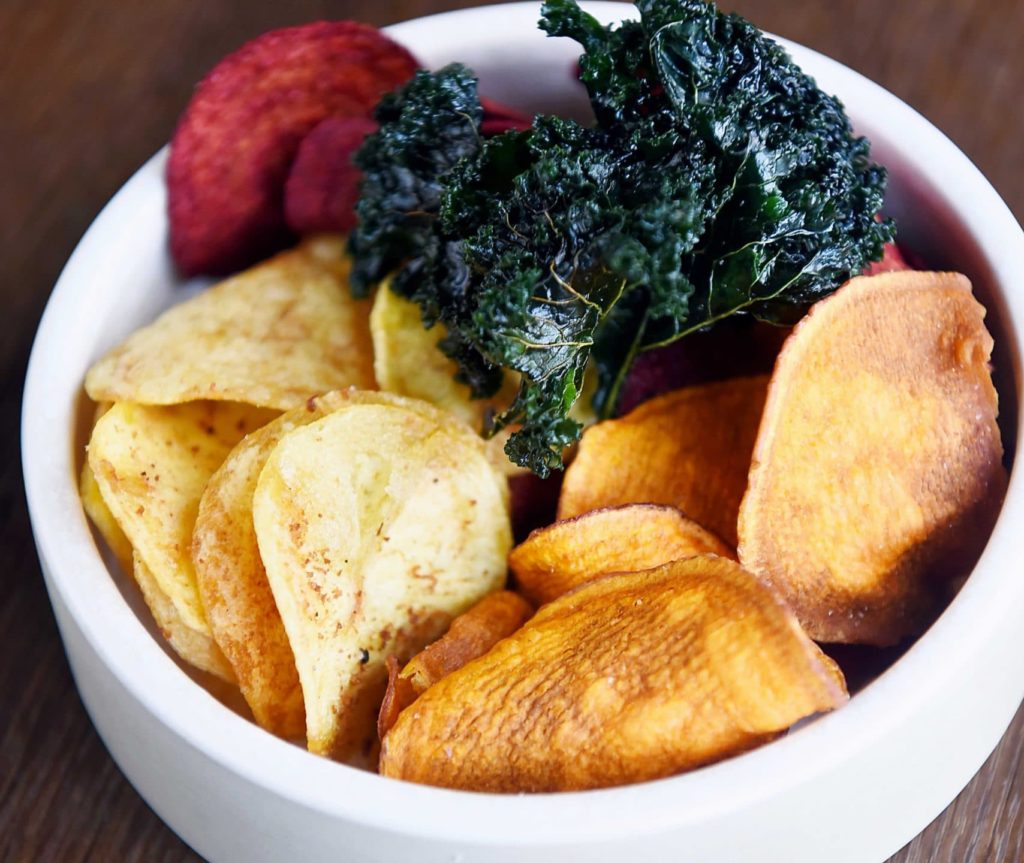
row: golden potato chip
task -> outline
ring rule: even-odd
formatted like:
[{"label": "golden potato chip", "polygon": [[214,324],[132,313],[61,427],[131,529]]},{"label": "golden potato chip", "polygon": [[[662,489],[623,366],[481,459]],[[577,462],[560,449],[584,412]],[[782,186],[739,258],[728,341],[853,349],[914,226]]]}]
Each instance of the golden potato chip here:
[{"label": "golden potato chip", "polygon": [[[514,400],[519,384],[518,374],[508,373],[501,391],[492,399],[473,399],[468,386],[455,380],[458,367],[439,350],[437,344],[448,334],[443,324],[438,322],[429,331],[424,327],[418,305],[394,293],[385,282],[377,292],[370,317],[370,328],[373,340],[375,376],[381,389],[430,402],[454,414],[478,432],[482,430],[489,414],[502,410]],[[488,441],[488,454],[506,475],[513,476],[529,472],[510,461],[504,451],[504,446],[513,430],[509,427]],[[573,407],[571,417],[584,424],[592,423],[595,418],[590,403],[597,376],[588,369],[583,394]]]},{"label": "golden potato chip", "polygon": [[[197,631],[185,625],[173,604],[157,583],[152,574],[133,550],[131,544],[104,500],[92,469],[86,461],[81,471],[80,494],[85,512],[94,523],[124,572],[132,575],[148,607],[163,635],[179,655],[194,666],[231,683],[235,677],[225,658],[209,635]],[[97,406],[96,415],[97,422],[111,407],[110,403],[102,403]]]},{"label": "golden potato chip", "polygon": [[939,599],[934,578],[966,574],[989,537],[1006,484],[997,418],[997,399],[988,364],[993,342],[983,324],[984,310],[973,298],[968,280],[961,275],[907,271],[855,279],[829,298],[817,304],[785,343],[773,376],[740,518],[740,558],[746,567],[771,583],[790,604],[811,636],[822,641],[891,644],[922,629]]},{"label": "golden potato chip", "polygon": [[145,406],[127,402],[115,404],[97,423],[88,447],[88,462],[103,498],[114,518],[164,594],[174,606],[183,624],[208,637],[210,632],[198,592],[190,555],[191,537],[199,502],[206,482],[234,446],[247,432],[260,426],[274,416],[273,412],[234,403],[199,402],[167,407]]},{"label": "golden potato chip", "polygon": [[710,553],[735,559],[734,553],[719,539],[673,507],[647,504],[633,504],[597,510],[536,530],[510,553],[508,561],[519,591],[537,605],[549,602],[581,584],[606,574],[651,569],[673,560]]},{"label": "golden potato chip", "polygon": [[368,323],[370,302],[352,300],[347,285],[348,265],[340,238],[315,237],[170,309],[94,365],[86,377],[86,389],[91,398],[152,404],[174,404],[197,400],[224,400],[280,409],[298,407],[311,395],[352,385],[373,389],[372,351]]},{"label": "golden potato chip", "polygon": [[[121,529],[104,501],[93,473],[87,461],[83,465],[80,475],[79,492],[85,514],[93,523],[123,571],[130,574],[133,570],[133,552],[131,544]],[[110,402],[100,402],[95,407],[93,426],[112,407]]]},{"label": "golden potato chip", "polygon": [[134,556],[133,575],[143,597],[164,637],[179,656],[194,666],[229,682],[235,682],[233,670],[209,633],[202,632],[184,623],[176,607],[157,582],[152,573],[136,552]]},{"label": "golden potato chip", "polygon": [[86,462],[81,470],[79,491],[84,511],[95,526],[124,572],[131,573],[133,568],[133,551],[130,543],[103,499],[101,492],[88,462]]},{"label": "golden potato chip", "polygon": [[378,736],[382,739],[394,724],[400,712],[410,705],[418,696],[436,682],[487,652],[500,640],[512,634],[532,616],[534,608],[516,592],[500,591],[489,595],[454,620],[447,633],[420,652],[400,672],[397,657],[389,656],[387,660],[388,684],[378,718]]},{"label": "golden potato chip", "polygon": [[562,520],[596,509],[631,503],[667,504],[677,508],[735,548],[737,512],[746,487],[747,475],[768,381],[766,377],[750,377],[684,388],[645,402],[624,417],[599,423],[585,431],[576,457],[565,473],[557,515]]},{"label": "golden potato chip", "polygon": [[442,414],[429,406],[382,393],[346,390],[308,399],[306,404],[285,414],[247,436],[232,451],[210,479],[201,498],[192,541],[192,556],[200,596],[215,640],[232,665],[243,694],[257,722],[271,732],[287,738],[297,738],[305,735],[305,714],[295,658],[277,608],[260,555],[253,523],[252,502],[260,473],[278,442],[291,430],[314,422],[336,410],[357,403],[410,405],[438,417]]},{"label": "golden potato chip", "polygon": [[642,572],[612,575],[586,584],[541,608],[528,623],[483,655],[432,686],[401,714],[382,742],[380,773],[419,783],[490,792],[561,791],[606,787],[668,776],[737,754],[773,738],[802,718],[843,704],[847,697],[834,668],[802,631],[793,614],[757,579],[726,558],[700,555]]},{"label": "golden potato chip", "polygon": [[504,479],[487,461],[481,440],[464,425],[428,405],[354,404],[286,434],[270,456],[260,476],[253,501],[253,516],[261,557],[295,657],[305,706],[309,750],[349,760],[369,755],[376,743],[376,716],[385,687],[385,659],[390,653],[406,659],[442,633],[455,616],[503,584],[511,540]]},{"label": "golden potato chip", "polygon": [[438,322],[429,330],[423,326],[419,305],[398,295],[385,283],[376,292],[370,317],[375,376],[382,390],[426,401],[450,412],[479,432],[488,411],[514,398],[518,383],[511,375],[502,394],[493,400],[471,399],[470,387],[455,380],[457,365],[443,354],[437,345],[448,334],[443,323]]}]

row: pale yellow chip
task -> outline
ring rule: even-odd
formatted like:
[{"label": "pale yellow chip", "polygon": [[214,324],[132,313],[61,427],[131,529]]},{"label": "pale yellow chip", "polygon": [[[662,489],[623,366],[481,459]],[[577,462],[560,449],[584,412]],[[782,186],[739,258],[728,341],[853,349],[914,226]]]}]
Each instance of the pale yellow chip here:
[{"label": "pale yellow chip", "polygon": [[142,561],[139,555],[135,553],[133,574],[145,601],[164,637],[175,651],[190,664],[229,682],[233,682],[235,678],[231,667],[209,633],[200,632],[184,623],[176,607],[157,582],[153,574]]},{"label": "pale yellow chip", "polygon": [[252,503],[256,535],[267,575],[295,656],[305,704],[309,750],[352,761],[371,758],[376,742],[376,717],[386,682],[385,659],[392,653],[404,661],[442,633],[455,616],[504,583],[511,533],[501,477],[486,458],[482,443],[464,427],[437,411],[385,403],[354,405],[286,434],[272,453],[260,477]]},{"label": "pale yellow chip", "polygon": [[165,595],[173,605],[183,624],[207,636],[210,632],[199,596],[190,554],[191,538],[198,506],[206,482],[243,435],[267,422],[275,413],[245,405],[217,402],[195,402],[183,405],[160,407],[118,402],[97,423],[88,447],[89,465],[110,512]]},{"label": "pale yellow chip", "polygon": [[[429,330],[424,327],[419,307],[413,302],[397,295],[384,282],[376,293],[370,319],[376,380],[382,390],[427,401],[450,412],[479,432],[483,429],[489,414],[502,411],[514,400],[519,384],[519,375],[507,373],[502,389],[492,399],[472,399],[469,386],[455,380],[458,366],[443,354],[437,344],[448,334],[443,324],[438,322]],[[509,427],[488,441],[488,453],[494,463],[511,477],[528,471],[509,461],[503,447],[514,430]],[[595,418],[589,402],[596,384],[596,374],[587,371],[583,393],[574,406],[570,416],[585,425],[592,423]]]},{"label": "pale yellow chip", "polygon": [[271,732],[287,738],[299,738],[305,735],[305,714],[295,658],[277,608],[260,555],[253,523],[252,502],[260,473],[277,444],[290,431],[316,421],[341,408],[360,403],[413,405],[435,417],[447,416],[422,402],[413,403],[387,393],[347,390],[316,397],[247,436],[233,450],[207,484],[201,500],[193,534],[192,553],[199,592],[214,638],[232,665],[243,694],[257,722]]},{"label": "pale yellow chip", "polygon": [[91,468],[87,462],[83,466],[80,477],[80,495],[85,513],[93,523],[124,572],[129,573],[133,568],[133,552],[131,544],[117,522],[103,498]]},{"label": "pale yellow chip", "polygon": [[352,385],[367,388],[375,387],[368,322],[370,302],[352,300],[347,283],[348,263],[340,239],[320,236],[229,279],[167,311],[153,323],[135,332],[128,340],[94,365],[86,377],[85,388],[93,400],[129,401],[147,404],[176,404],[196,400],[234,401],[284,410],[301,405],[308,396]]}]

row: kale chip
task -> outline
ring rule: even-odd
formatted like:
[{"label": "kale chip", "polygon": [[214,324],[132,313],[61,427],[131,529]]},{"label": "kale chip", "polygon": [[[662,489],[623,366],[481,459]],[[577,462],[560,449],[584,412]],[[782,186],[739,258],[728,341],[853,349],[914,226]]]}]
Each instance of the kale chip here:
[{"label": "kale chip", "polygon": [[881,254],[895,228],[877,217],[884,196],[885,172],[870,161],[868,141],[855,137],[842,107],[793,64],[784,50],[739,16],[722,14],[704,0],[636,0],[641,20],[606,28],[570,0],[547,0],[540,25],[552,35],[572,37],[585,48],[579,65],[597,120],[592,127],[553,117],[537,117],[530,129],[482,140],[480,107],[472,74],[459,65],[420,75],[377,109],[380,128],[357,157],[366,177],[358,207],[359,225],[350,239],[356,293],[393,273],[392,289],[420,304],[425,326],[441,320],[449,333],[440,346],[459,366],[458,376],[479,398],[495,394],[506,369],[520,373],[519,393],[487,431],[518,424],[505,449],[512,460],[543,476],[562,465],[562,451],[579,437],[580,426],[567,414],[582,390],[584,371],[591,362],[599,374],[594,406],[603,417],[613,413],[624,377],[637,353],[672,342],[736,313],[788,324]]}]

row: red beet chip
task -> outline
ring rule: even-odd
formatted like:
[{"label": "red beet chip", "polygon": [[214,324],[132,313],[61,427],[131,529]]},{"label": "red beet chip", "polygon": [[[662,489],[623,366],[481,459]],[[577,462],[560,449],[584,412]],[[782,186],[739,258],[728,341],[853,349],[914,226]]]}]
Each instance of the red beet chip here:
[{"label": "red beet chip", "polygon": [[292,239],[284,217],[283,196],[287,173],[303,138],[325,117],[369,117],[381,96],[408,80],[418,65],[409,52],[370,26],[350,21],[324,22],[270,31],[223,59],[199,85],[174,134],[167,171],[172,255],[183,274],[224,274],[240,269],[286,244]]},{"label": "red beet chip", "polygon": [[898,245],[893,242],[885,245],[882,259],[869,265],[864,271],[864,275],[874,275],[886,272],[909,270],[913,268],[908,263]]},{"label": "red beet chip", "polygon": [[508,481],[511,505],[511,519],[515,543],[523,542],[532,530],[549,525],[555,521],[558,500],[564,474],[560,472],[553,472],[544,480],[531,473],[512,475]]},{"label": "red beet chip", "polygon": [[303,140],[287,177],[284,196],[285,217],[288,227],[297,234],[321,232],[347,232],[354,227],[356,219],[354,208],[359,196],[359,186],[362,176],[352,160],[367,136],[377,130],[376,122],[363,117],[330,117],[320,122]]},{"label": "red beet chip", "polygon": [[512,130],[521,131],[530,128],[533,119],[524,113],[493,100],[485,98],[480,99],[483,114],[481,132],[486,138]]},{"label": "red beet chip", "polygon": [[663,347],[641,353],[634,362],[624,382],[616,413],[620,415],[626,414],[645,401],[675,389],[733,378],[765,374],[771,371],[782,344],[789,332],[789,328],[773,326],[746,316],[731,316],[706,331],[695,333]]}]

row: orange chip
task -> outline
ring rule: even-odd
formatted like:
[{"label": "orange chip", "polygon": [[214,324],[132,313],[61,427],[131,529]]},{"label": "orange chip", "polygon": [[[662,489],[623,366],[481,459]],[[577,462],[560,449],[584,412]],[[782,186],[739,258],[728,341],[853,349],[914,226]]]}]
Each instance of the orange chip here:
[{"label": "orange chip", "polygon": [[1006,485],[997,415],[997,399],[988,364],[993,342],[984,325],[984,308],[974,300],[967,278],[949,273],[896,272],[852,281],[812,309],[785,344],[773,376],[739,523],[741,562],[779,590],[814,639],[888,645],[925,627],[940,597],[933,577],[966,575],[988,538]]},{"label": "orange chip", "polygon": [[839,706],[848,698],[834,667],[802,631],[794,616],[765,586],[730,559],[701,555],[644,572],[613,575],[587,584],[541,608],[528,623],[482,656],[436,683],[403,712],[382,743],[380,773],[425,784],[492,792],[557,791],[605,787],[667,776],[733,755],[765,742],[804,717]]},{"label": "orange chip", "polygon": [[767,377],[759,376],[684,388],[650,400],[622,418],[602,422],[585,431],[576,458],[566,472],[559,503],[558,518],[570,518],[595,509],[631,503],[652,503],[673,505],[734,547],[736,543],[736,518],[744,490],[768,381]]},{"label": "orange chip", "polygon": [[454,620],[446,634],[419,653],[400,672],[397,657],[388,657],[388,685],[378,720],[378,732],[381,740],[395,723],[400,713],[433,684],[485,653],[499,641],[519,629],[533,614],[533,608],[519,595],[510,591],[499,591],[488,596]]},{"label": "orange chip", "polygon": [[634,504],[593,511],[534,531],[525,542],[513,549],[509,556],[509,566],[516,578],[518,590],[537,605],[551,601],[581,584],[608,573],[650,569],[671,561],[706,553],[735,558],[734,553],[719,539],[673,507],[647,504]]}]

